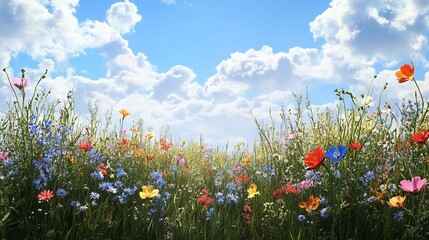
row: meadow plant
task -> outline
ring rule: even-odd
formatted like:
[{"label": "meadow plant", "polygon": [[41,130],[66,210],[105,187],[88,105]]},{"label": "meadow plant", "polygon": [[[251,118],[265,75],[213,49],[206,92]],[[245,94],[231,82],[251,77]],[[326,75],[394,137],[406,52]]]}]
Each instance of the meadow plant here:
[{"label": "meadow plant", "polygon": [[22,69],[20,77],[11,78],[4,69],[13,95],[9,108],[0,119],[0,233],[4,239],[429,239],[429,209],[429,193],[426,186],[429,169],[428,129],[427,116],[429,105],[424,99],[414,75],[414,64],[402,66],[396,73],[398,84],[414,83],[416,89],[414,101],[404,101],[395,112],[389,103],[382,104],[382,93],[387,90],[387,83],[375,100],[371,85],[366,94],[357,95],[342,89],[333,90],[339,100],[336,108],[314,109],[307,97],[296,96],[296,109],[282,109],[278,117],[270,115],[270,124],[254,119],[261,138],[250,149],[245,143],[236,143],[232,149],[216,147],[206,144],[202,138],[198,140],[191,139],[174,142],[168,132],[155,133],[144,128],[142,119],[132,123],[133,128],[125,129],[133,114],[124,108],[116,112],[120,118],[119,124],[112,123],[111,113],[106,114],[105,126],[101,126],[97,103],[90,106],[90,119],[83,125],[74,112],[74,100],[71,92],[64,101],[48,101],[49,91],[37,89],[39,84],[46,76],[46,72],[37,82],[28,78]]}]

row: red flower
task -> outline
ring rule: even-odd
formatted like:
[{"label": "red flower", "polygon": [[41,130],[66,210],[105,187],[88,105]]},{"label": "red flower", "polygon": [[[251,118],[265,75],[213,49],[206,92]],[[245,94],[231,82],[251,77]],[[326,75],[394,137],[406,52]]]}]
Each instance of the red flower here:
[{"label": "red flower", "polygon": [[323,164],[324,156],[324,152],[320,147],[316,147],[314,151],[315,152],[308,152],[304,160],[304,163],[308,166],[307,169],[308,170],[312,170],[316,169],[322,165]]},{"label": "red flower", "polygon": [[203,203],[203,209],[207,209],[209,204],[212,204],[214,201],[215,200],[207,195],[209,195],[209,191],[205,188],[202,189],[202,195],[196,200],[199,202]]},{"label": "red flower", "polygon": [[429,134],[428,130],[425,130],[425,131],[417,133],[413,135],[412,136],[412,140],[419,144],[423,144],[424,143],[428,140],[429,136]]},{"label": "red flower", "polygon": [[106,175],[108,174],[106,169],[106,165],[103,163],[102,163],[96,168],[99,169],[101,174],[105,176]]},{"label": "red flower", "polygon": [[414,66],[412,60],[411,62],[411,66],[408,64],[404,64],[395,74],[398,79],[399,84],[400,83],[403,83],[408,81],[414,78]]},{"label": "red flower", "polygon": [[53,191],[49,190],[44,190],[37,195],[39,196],[37,196],[39,201],[45,201],[47,202],[54,196]]},{"label": "red flower", "polygon": [[349,144],[352,149],[359,150],[363,147],[362,146],[359,142],[352,142]]},{"label": "red flower", "polygon": [[250,205],[248,204],[246,204],[243,209],[243,215],[246,220],[247,225],[248,224],[251,224],[251,215],[250,215],[252,210]]},{"label": "red flower", "polygon": [[91,149],[92,145],[92,143],[90,139],[88,137],[88,142],[83,142],[85,141],[80,140],[78,143],[79,148],[84,151],[89,151]]},{"label": "red flower", "polygon": [[289,181],[285,187],[284,185],[285,191],[286,194],[290,193],[299,194],[300,192],[296,187],[295,185],[294,185],[290,182]]},{"label": "red flower", "polygon": [[272,194],[274,196],[272,197],[276,197],[280,198],[281,197],[283,192],[282,189],[275,189]]}]

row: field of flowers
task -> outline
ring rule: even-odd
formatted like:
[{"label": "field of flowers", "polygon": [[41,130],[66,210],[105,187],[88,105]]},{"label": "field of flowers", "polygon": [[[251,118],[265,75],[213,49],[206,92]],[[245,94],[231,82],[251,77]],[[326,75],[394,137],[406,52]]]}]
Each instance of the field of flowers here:
[{"label": "field of flowers", "polygon": [[[223,150],[206,144],[202,139],[173,142],[169,132],[154,133],[145,129],[140,120],[130,129],[123,129],[130,113],[122,108],[118,113],[121,118],[120,123],[112,123],[107,115],[105,127],[98,117],[97,107],[90,108],[91,118],[86,124],[79,123],[79,117],[74,114],[74,101],[71,93],[65,101],[48,102],[49,91],[37,89],[45,74],[37,81],[30,81],[22,69],[22,76],[12,77],[4,70],[15,98],[0,119],[0,232],[2,239],[390,239],[429,239],[429,192],[426,186],[429,173],[428,118],[429,103],[425,102],[414,76],[414,65],[404,64],[396,73],[397,83],[416,88],[416,100],[396,104],[395,112],[388,103],[382,104],[382,92],[378,93],[379,99],[373,101],[371,87],[367,95],[356,96],[345,90],[334,90],[340,101],[335,109],[314,110],[307,99],[296,95],[296,109],[283,109],[279,116],[271,116],[272,122],[267,123],[254,119],[261,138],[250,148],[242,142]],[[26,92],[28,84],[34,84],[34,92]]]}]

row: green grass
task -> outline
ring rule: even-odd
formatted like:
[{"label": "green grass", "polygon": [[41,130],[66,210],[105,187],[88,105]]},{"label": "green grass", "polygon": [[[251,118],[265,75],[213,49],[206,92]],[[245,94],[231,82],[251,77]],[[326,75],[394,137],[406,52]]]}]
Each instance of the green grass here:
[{"label": "green grass", "polygon": [[[429,192],[425,186],[419,193],[411,194],[399,189],[400,181],[417,176],[427,179],[429,170],[427,142],[417,143],[411,137],[428,129],[427,106],[420,98],[397,105],[396,114],[387,103],[382,106],[382,92],[378,94],[374,107],[365,106],[364,96],[355,97],[350,91],[334,90],[339,99],[338,107],[331,109],[313,109],[307,98],[296,96],[296,110],[284,109],[278,117],[271,114],[271,122],[267,123],[254,119],[261,138],[251,146],[237,144],[226,149],[206,144],[203,139],[172,142],[169,131],[150,134],[139,120],[133,124],[133,129],[121,130],[128,119],[125,115],[119,123],[112,123],[110,114],[101,121],[96,104],[89,109],[91,117],[87,124],[79,123],[80,118],[74,114],[74,98],[70,93],[65,101],[48,102],[49,91],[36,89],[42,77],[31,94],[10,84],[15,100],[0,120],[0,149],[3,157],[0,161],[0,233],[3,239],[411,239],[429,239],[429,209]],[[327,151],[329,147],[347,146],[345,157],[336,164],[325,156],[323,165],[312,171],[307,170],[303,159],[318,146]],[[160,192],[155,198],[140,199],[141,187],[151,185]],[[403,208],[392,208],[386,203],[394,196],[407,196]],[[311,196],[318,197],[319,203],[310,211],[298,206]],[[43,190],[51,190],[55,195],[47,201],[39,200],[38,195]],[[255,183],[260,194],[248,199],[248,189],[251,183]],[[348,145],[352,142],[360,142],[362,149],[353,149]],[[305,182],[312,186],[301,187]],[[184,162],[177,161],[181,156]]]}]

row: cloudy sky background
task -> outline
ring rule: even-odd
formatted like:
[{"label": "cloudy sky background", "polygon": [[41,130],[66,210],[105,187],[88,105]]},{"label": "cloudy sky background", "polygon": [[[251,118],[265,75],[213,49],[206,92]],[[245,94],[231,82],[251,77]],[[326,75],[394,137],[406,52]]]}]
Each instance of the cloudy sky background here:
[{"label": "cloudy sky background", "polygon": [[[7,69],[10,75],[18,76],[23,67],[33,83],[48,68],[49,74],[40,87],[52,90],[52,99],[64,99],[68,91],[73,89],[77,104],[77,112],[83,116],[88,115],[87,106],[89,100],[99,100],[102,114],[112,109],[115,123],[119,121],[118,109],[125,108],[133,114],[126,120],[131,124],[139,118],[143,118],[145,127],[159,133],[162,126],[169,125],[174,139],[198,139],[201,133],[206,142],[221,145],[256,139],[258,133],[250,113],[259,119],[267,119],[270,107],[276,117],[282,106],[288,109],[295,104],[291,93],[306,94],[307,88],[312,103],[316,106],[331,105],[336,99],[333,89],[344,88],[358,95],[366,93],[374,74],[378,75],[374,85],[374,98],[385,83],[390,83],[383,101],[398,102],[403,98],[413,98],[414,84],[397,84],[394,73],[400,66],[413,60],[416,67],[416,76],[425,97],[429,95],[429,53],[428,49],[429,7],[426,0],[302,0],[298,1],[284,0],[219,0],[215,1],[179,0],[126,0],[122,1],[102,0],[1,0],[0,5],[0,67]],[[7,102],[12,96],[4,74],[2,73],[0,87],[2,112],[7,108]]]}]

